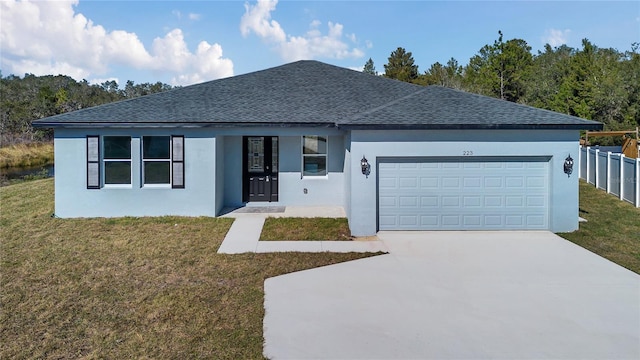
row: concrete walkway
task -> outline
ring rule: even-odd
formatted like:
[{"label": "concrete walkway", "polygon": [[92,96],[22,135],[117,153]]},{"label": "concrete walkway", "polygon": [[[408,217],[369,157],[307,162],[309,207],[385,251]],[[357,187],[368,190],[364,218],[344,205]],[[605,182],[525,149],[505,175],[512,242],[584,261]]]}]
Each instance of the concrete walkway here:
[{"label": "concrete walkway", "polygon": [[264,356],[273,359],[640,359],[640,276],[565,240],[549,232],[380,232],[378,236],[389,250],[389,254],[279,276],[265,280]]},{"label": "concrete walkway", "polygon": [[259,241],[262,228],[267,217],[327,217],[338,218],[346,216],[342,207],[296,207],[286,206],[282,212],[245,211],[246,208],[240,209],[244,211],[230,211],[222,217],[233,217],[235,220],[219,248],[217,253],[234,254],[252,252],[262,253],[277,252],[389,252],[382,241],[378,240],[356,241],[288,241],[284,239],[280,241]]}]

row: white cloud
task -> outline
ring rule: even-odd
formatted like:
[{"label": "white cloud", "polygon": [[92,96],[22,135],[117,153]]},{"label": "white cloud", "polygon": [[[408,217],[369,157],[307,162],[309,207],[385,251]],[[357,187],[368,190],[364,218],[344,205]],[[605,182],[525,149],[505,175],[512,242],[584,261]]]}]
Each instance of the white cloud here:
[{"label": "white cloud", "polygon": [[556,47],[567,43],[569,35],[571,31],[570,29],[561,30],[553,29],[553,28],[545,31],[545,35],[542,39],[543,43],[551,45],[552,47]]},{"label": "white cloud", "polygon": [[241,17],[240,27],[241,33],[245,37],[252,31],[262,38],[268,40],[276,42],[282,42],[286,41],[286,35],[278,22],[274,20],[271,20],[271,11],[275,10],[278,0],[258,0],[257,5],[252,6],[245,2],[245,14]]},{"label": "white cloud", "polygon": [[201,14],[193,13],[189,13],[188,16],[189,19],[194,21],[202,19],[201,18]]},{"label": "white cloud", "polygon": [[111,78],[94,78],[88,81],[91,84],[95,84],[100,85],[106,82],[115,81],[119,86],[121,85],[119,79],[114,77],[109,77]]},{"label": "white cloud", "polygon": [[[273,44],[276,50],[284,60],[291,61],[321,57],[341,59],[346,58],[361,58],[365,53],[357,47],[352,47],[343,40],[343,24],[328,22],[328,33],[324,36],[319,28],[323,24],[318,20],[314,20],[310,23],[308,32],[300,36],[287,35],[278,22],[272,19],[271,14],[276,8],[278,0],[258,0],[255,5],[245,4],[245,14],[241,17],[240,28],[242,35],[246,37],[252,32],[268,43]],[[349,34],[344,36],[353,43],[357,40],[355,34]]]},{"label": "white cloud", "polygon": [[[53,74],[66,74],[78,80],[92,76],[108,77],[110,68],[115,65],[141,70],[155,70],[170,74],[173,78],[174,85],[184,85],[199,81],[209,80],[233,75],[233,64],[231,60],[223,58],[221,45],[201,41],[195,53],[190,51],[180,29],[171,30],[163,37],[159,37],[154,40],[150,51],[145,47],[136,34],[122,30],[107,31],[100,25],[95,24],[80,13],[76,13],[74,7],[78,4],[78,0],[28,2],[28,1],[1,0],[0,5],[0,68],[6,73],[20,74],[31,73],[38,75]],[[179,12],[173,12],[177,16],[181,16]]]}]

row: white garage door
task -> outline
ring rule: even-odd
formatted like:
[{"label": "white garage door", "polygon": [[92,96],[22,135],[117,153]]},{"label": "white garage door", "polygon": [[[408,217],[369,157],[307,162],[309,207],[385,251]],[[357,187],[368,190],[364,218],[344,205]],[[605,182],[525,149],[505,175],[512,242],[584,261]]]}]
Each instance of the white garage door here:
[{"label": "white garage door", "polygon": [[549,158],[518,158],[473,158],[381,159],[378,164],[378,209],[380,230],[460,230],[549,229]]}]

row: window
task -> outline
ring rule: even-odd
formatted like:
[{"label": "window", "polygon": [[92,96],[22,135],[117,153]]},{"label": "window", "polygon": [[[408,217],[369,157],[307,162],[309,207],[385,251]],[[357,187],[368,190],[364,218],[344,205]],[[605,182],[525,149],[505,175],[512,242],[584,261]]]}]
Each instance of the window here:
[{"label": "window", "polygon": [[103,143],[104,179],[104,185],[131,185],[131,136],[103,136]]},{"label": "window", "polygon": [[184,153],[183,155],[184,140],[184,136],[143,136],[142,143],[143,185],[172,185],[173,188],[184,188]]},{"label": "window", "polygon": [[143,161],[143,185],[153,185],[164,184],[169,185],[171,182],[170,136],[143,136],[143,149],[142,153]]},{"label": "window", "polygon": [[[87,179],[87,189],[99,189],[104,186],[121,187],[132,187],[132,138],[128,136],[106,136],[90,135],[86,137]],[[142,154],[135,152],[136,162],[141,160],[142,170],[142,185],[165,185],[174,188],[185,188],[184,171],[184,136],[142,136]]]},{"label": "window", "polygon": [[322,136],[303,136],[303,151],[302,155],[303,161],[303,176],[322,176],[327,175],[327,138]]}]

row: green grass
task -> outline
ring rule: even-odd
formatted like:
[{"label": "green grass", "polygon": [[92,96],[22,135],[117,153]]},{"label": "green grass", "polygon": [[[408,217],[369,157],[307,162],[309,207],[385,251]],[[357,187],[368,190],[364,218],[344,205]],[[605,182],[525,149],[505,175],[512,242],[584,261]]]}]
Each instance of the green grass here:
[{"label": "green grass", "polygon": [[558,234],[564,238],[577,244],[628,269],[640,274],[640,209],[605,192],[583,181],[580,181],[580,216],[589,221],[580,223],[580,231]]},{"label": "green grass", "polygon": [[177,217],[98,219],[53,219],[53,179],[22,183],[0,188],[0,282],[0,359],[50,358],[170,358],[251,359],[262,358],[264,302],[263,283],[266,278],[296,271],[369,256],[365,254],[293,253],[223,255],[215,253],[233,220],[222,218],[191,218]]},{"label": "green grass", "polygon": [[346,218],[267,218],[263,227],[260,240],[272,241],[285,240],[301,240],[305,241],[324,240],[351,240],[350,232]]},{"label": "green grass", "polygon": [[19,167],[31,167],[53,163],[54,159],[54,148],[53,143],[33,143],[29,144],[18,144],[0,148],[0,168]]}]

